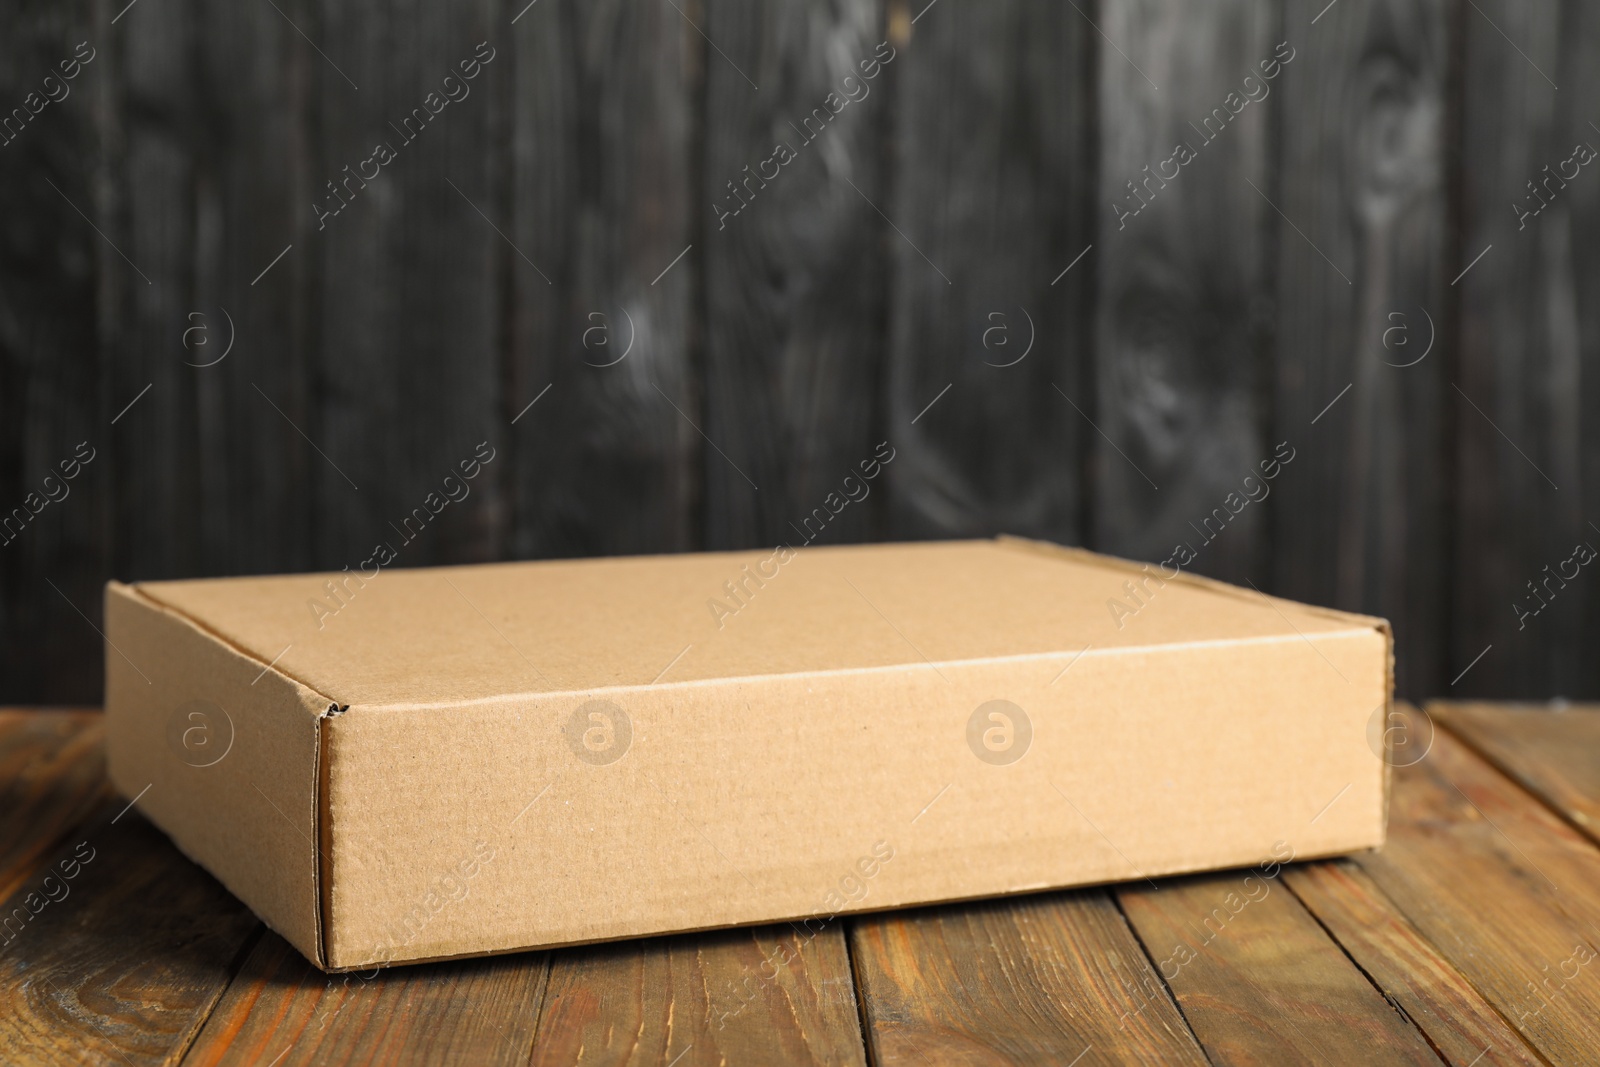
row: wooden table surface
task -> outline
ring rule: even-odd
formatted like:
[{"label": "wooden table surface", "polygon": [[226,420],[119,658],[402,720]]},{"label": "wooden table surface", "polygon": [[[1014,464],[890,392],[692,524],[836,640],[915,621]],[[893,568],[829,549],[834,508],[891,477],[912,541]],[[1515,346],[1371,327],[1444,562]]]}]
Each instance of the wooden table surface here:
[{"label": "wooden table surface", "polygon": [[[0,897],[0,1064],[389,1064],[549,1064],[1106,1064],[1600,1064],[1600,709],[1432,704],[1426,717],[1409,709],[1415,738],[1436,726],[1426,758],[1395,771],[1388,846],[1350,859],[1289,865],[1267,879],[1239,871],[869,916],[836,924],[801,948],[785,926],[393,969],[370,979],[318,972],[106,787],[100,717],[94,712],[0,710]],[[783,941],[796,960],[780,970],[763,964]]]}]

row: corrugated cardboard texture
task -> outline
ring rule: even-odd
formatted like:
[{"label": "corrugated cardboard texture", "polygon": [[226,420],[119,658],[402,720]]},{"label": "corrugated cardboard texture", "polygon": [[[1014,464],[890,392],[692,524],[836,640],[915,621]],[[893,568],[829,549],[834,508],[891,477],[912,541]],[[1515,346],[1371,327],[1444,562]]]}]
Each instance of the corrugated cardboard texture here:
[{"label": "corrugated cardboard texture", "polygon": [[316,849],[318,723],[330,701],[201,629],[192,621],[141,596],[135,589],[111,582],[105,595],[109,775],[117,790],[137,800],[142,811],[289,942],[320,963],[320,914]]},{"label": "corrugated cardboard texture", "polygon": [[[1121,562],[1021,541],[807,549],[782,562],[765,552],[386,571],[366,581],[330,575],[143,584],[140,594],[201,622],[217,648],[278,682],[277,694],[321,694],[349,710],[318,721],[311,704],[296,712],[322,728],[324,963],[341,968],[857,911],[1259,862],[1286,846],[1301,858],[1376,846],[1383,838],[1385,764],[1368,747],[1368,722],[1389,703],[1389,635],[1381,621],[1314,609],[1199,580],[1147,581]],[[995,699],[1018,705],[1033,734],[1014,763],[987,761],[968,723]],[[210,867],[200,831],[153,817]],[[303,743],[284,779],[318,775],[314,745]],[[124,670],[110,700],[114,718],[130,688]],[[124,773],[116,781],[130,795],[143,785]],[[254,747],[238,773],[257,775]],[[1110,599],[1137,609],[1113,616]]]}]

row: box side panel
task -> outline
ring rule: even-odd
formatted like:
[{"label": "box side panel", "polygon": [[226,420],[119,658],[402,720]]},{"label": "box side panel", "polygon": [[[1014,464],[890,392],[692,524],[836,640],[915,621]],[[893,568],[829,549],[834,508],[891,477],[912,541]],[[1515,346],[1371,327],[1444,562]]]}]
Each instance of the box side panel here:
[{"label": "box side panel", "polygon": [[1046,660],[613,689],[592,698],[531,698],[426,709],[356,707],[327,722],[329,822],[334,840],[328,949],[330,966],[341,968],[853,912],[1341,853],[1379,845],[1384,833],[1384,763],[1368,744],[1368,724],[1388,700],[1387,638],[1374,629],[1217,646],[1125,650]]},{"label": "box side panel", "polygon": [[107,669],[106,715],[109,773],[118,791],[137,800],[141,811],[275,930],[313,960],[320,959],[320,910],[317,892],[316,795],[319,718],[329,701],[223,642],[185,618],[140,596],[136,589],[112,582],[106,590]]}]

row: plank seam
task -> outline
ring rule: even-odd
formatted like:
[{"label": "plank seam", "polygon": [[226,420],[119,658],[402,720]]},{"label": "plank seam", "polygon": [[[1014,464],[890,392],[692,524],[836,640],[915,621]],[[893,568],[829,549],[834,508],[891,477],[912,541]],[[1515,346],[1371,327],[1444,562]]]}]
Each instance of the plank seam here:
[{"label": "plank seam", "polygon": [[266,933],[266,926],[258,920],[252,930],[245,938],[228,967],[228,981],[219,985],[215,995],[196,1020],[190,1032],[184,1036],[165,1063],[182,1064],[189,1056],[196,1042],[218,1006],[238,980],[248,959]]},{"label": "plank seam", "polygon": [[1510,782],[1520,791],[1533,799],[1538,806],[1545,808],[1595,847],[1600,849],[1600,835],[1591,827],[1584,826],[1568,815],[1561,806],[1528,783],[1524,782],[1514,769],[1498,758],[1488,749],[1480,745],[1467,733],[1452,726],[1446,717],[1435,716],[1431,712],[1423,711],[1434,724],[1435,729],[1443,729],[1470,751],[1481,759]]},{"label": "plank seam", "polygon": [[1109,890],[1106,895],[1126,929],[1143,954],[1152,971],[1161,983],[1191,1039],[1208,1064],[1215,1067],[1215,1063],[1187,1017],[1182,1005],[1154,957],[1135,926],[1128,918],[1120,900],[1119,892]]},{"label": "plank seam", "polygon": [[854,945],[854,940],[857,924],[855,920],[847,920],[843,932],[843,940],[850,972],[852,993],[856,1006],[857,1021],[864,1061],[869,1065],[881,1063],[881,1059],[872,1047],[870,1026],[867,1017],[867,1008]]},{"label": "plank seam", "polygon": [[[1346,958],[1393,1010],[1418,1033],[1434,1054],[1448,1067],[1451,1061],[1427,1032],[1355,957],[1334,932],[1310,906],[1307,901],[1296,892],[1288,880],[1284,879],[1281,884],[1318,926],[1329,940]],[[1437,953],[1439,949],[1428,940],[1429,945]],[[1440,959],[1448,963],[1448,959],[1440,953]],[[1396,906],[1396,912],[1403,915]]]}]

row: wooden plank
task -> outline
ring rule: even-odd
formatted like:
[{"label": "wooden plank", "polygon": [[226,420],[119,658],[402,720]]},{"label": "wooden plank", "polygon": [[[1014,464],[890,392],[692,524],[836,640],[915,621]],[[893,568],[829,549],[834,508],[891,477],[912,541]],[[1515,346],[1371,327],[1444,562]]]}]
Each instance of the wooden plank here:
[{"label": "wooden plank", "polygon": [[198,84],[215,87],[199,122],[180,133],[197,151],[194,196],[194,271],[179,349],[167,355],[189,381],[188,412],[196,442],[194,495],[187,503],[196,515],[196,557],[187,563],[187,573],[220,574],[310,570],[313,532],[320,523],[306,520],[312,469],[324,463],[283,413],[295,413],[302,429],[313,429],[299,414],[308,410],[314,325],[311,316],[312,269],[316,263],[311,117],[316,71],[323,61],[295,28],[317,29],[312,6],[195,4],[198,46],[191,52]]},{"label": "wooden plank", "polygon": [[[1600,850],[1500,774],[1445,730],[1437,730],[1427,759],[1394,772],[1388,843],[1382,850],[1353,857],[1408,918],[1549,1063],[1588,1064],[1600,1042],[1600,919],[1600,903],[1592,889],[1600,878]],[[1408,728],[1418,732],[1423,725],[1413,718]]]},{"label": "wooden plank", "polygon": [[1454,638],[1449,679],[1466,672],[1452,694],[1528,699],[1567,693],[1592,693],[1600,683],[1600,666],[1587,639],[1600,606],[1593,582],[1572,579],[1574,545],[1585,542],[1600,549],[1594,513],[1596,432],[1584,414],[1600,395],[1600,379],[1590,372],[1600,341],[1600,319],[1586,296],[1600,280],[1600,256],[1588,246],[1600,216],[1600,188],[1594,166],[1573,162],[1575,146],[1600,147],[1590,103],[1600,86],[1592,57],[1600,41],[1600,14],[1591,3],[1537,0],[1523,4],[1481,2],[1463,12],[1465,77],[1462,121],[1462,230],[1460,261],[1461,341],[1459,375],[1451,395],[1458,429]]},{"label": "wooden plank", "polygon": [[1093,546],[1129,558],[1163,561],[1186,543],[1195,556],[1184,566],[1225,579],[1264,582],[1265,510],[1250,501],[1266,491],[1257,464],[1274,459],[1259,406],[1270,223],[1266,106],[1247,100],[1246,75],[1262,95],[1258,63],[1274,60],[1275,5],[1264,0],[1221,0],[1203,7],[1180,0],[1106,0],[1098,13],[1105,40],[1099,64],[1100,181],[1094,201],[1099,285],[1095,316],[1095,394],[1093,406],[1074,399],[1106,435],[1093,437]]},{"label": "wooden plank", "polygon": [[1092,191],[1094,30],[1073,7],[1044,0],[994,0],[981,4],[897,5],[891,46],[903,49],[888,73],[897,81],[893,195],[876,203],[888,220],[881,233],[893,262],[888,359],[888,439],[899,454],[890,468],[889,533],[894,537],[975,536],[1004,531],[1080,544],[1083,534],[1081,463],[1092,429],[1073,412],[1066,396],[1086,411],[1089,289],[1098,249],[1077,260],[1096,237],[1085,206]]},{"label": "wooden plank", "polygon": [[[118,47],[106,46],[106,87],[99,129],[106,176],[97,224],[117,250],[101,257],[99,314],[108,357],[102,382],[109,440],[107,463],[112,480],[110,572],[125,581],[193,575],[199,559],[200,510],[195,506],[201,448],[195,412],[195,370],[186,366],[189,314],[195,311],[198,190],[203,148],[194,132],[202,127],[206,96],[196,91],[197,9],[193,5],[135,5],[117,22]],[[98,611],[79,605],[94,619]]]},{"label": "wooden plank", "polygon": [[1206,1063],[1205,1058],[1163,984],[1109,896],[1100,890],[924,910],[859,919],[852,927],[851,941],[874,1061],[880,1064],[1109,1063]]},{"label": "wooden plank", "polygon": [[546,956],[531,954],[441,963],[348,974],[325,975],[279,937],[269,932],[260,938],[183,1061],[186,1067],[263,1064],[284,1067],[340,1062],[393,1064],[469,1063],[497,1067],[526,1064],[547,971]]},{"label": "wooden plank", "polygon": [[229,982],[236,959],[260,926],[250,912],[207,874],[181,855],[163,835],[131,810],[118,817],[119,801],[85,827],[76,841],[53,857],[51,880],[36,878],[0,906],[0,918],[16,921],[19,909],[29,915],[0,957],[0,1062],[23,1064],[72,1062],[129,1067],[175,1063]]},{"label": "wooden plank", "polygon": [[849,958],[842,932],[836,927],[811,936],[798,926],[766,928],[651,940],[555,953],[532,1064],[671,1064],[675,1067],[714,1067],[736,1063],[865,1064]]},{"label": "wooden plank", "polygon": [[1346,861],[1295,865],[1284,870],[1283,881],[1358,965],[1425,1035],[1447,1063],[1460,1067],[1486,1063],[1536,1065],[1542,1062],[1507,1022],[1405,917],[1360,868]]},{"label": "wooden plank", "polygon": [[[885,225],[873,205],[888,203],[884,144],[892,115],[893,46],[887,43],[882,0],[852,0],[823,10],[804,0],[713,0],[705,6],[707,35],[723,52],[710,54],[706,70],[704,271],[706,309],[704,430],[729,457],[710,456],[705,469],[707,548],[868,540],[884,496],[863,479],[859,464],[873,461],[876,443],[883,439],[879,404],[886,303]],[[801,525],[819,507],[827,522]]]},{"label": "wooden plank", "polygon": [[1340,1064],[1368,1062],[1374,1049],[1383,1049],[1384,1063],[1438,1064],[1438,1060],[1420,1033],[1392,1007],[1291,893],[1258,870],[1165,881],[1157,888],[1126,888],[1117,894],[1130,923],[1161,968],[1191,1027],[1213,1063]]},{"label": "wooden plank", "polygon": [[[316,499],[317,559],[325,565],[355,569],[381,541],[393,547],[399,566],[483,560],[497,556],[496,463],[502,418],[500,381],[503,362],[497,327],[502,285],[497,265],[503,241],[490,220],[504,220],[490,165],[496,67],[508,61],[508,35],[491,0],[449,5],[358,1],[324,6],[308,28],[324,55],[314,61],[320,134],[317,144],[309,252],[318,257],[320,313],[316,325],[316,392],[298,407],[292,398],[271,398],[320,450],[305,453]],[[466,481],[457,466],[480,462],[477,479]]]},{"label": "wooden plank", "polygon": [[1452,53],[1448,0],[1346,0],[1335,8],[1286,4],[1282,36],[1297,53],[1271,87],[1280,113],[1276,202],[1284,217],[1271,214],[1277,294],[1273,378],[1273,439],[1301,446],[1295,464],[1273,487],[1272,525],[1274,590],[1288,597],[1386,616],[1396,631],[1396,684],[1401,693],[1436,693],[1454,676],[1444,674],[1447,559],[1437,551],[1447,532],[1447,416],[1455,396],[1447,382],[1452,323],[1447,257],[1446,90]]},{"label": "wooden plank", "polygon": [[1430,703],[1426,709],[1431,717],[1459,736],[1504,773],[1600,843],[1600,709],[1592,705],[1531,705]]},{"label": "wooden plank", "polygon": [[95,712],[0,710],[0,811],[7,813],[0,825],[0,900],[9,897],[34,876],[61,840],[93,812],[107,796],[103,749],[103,717]]},{"label": "wooden plank", "polygon": [[[7,430],[0,438],[0,676],[6,701],[85,702],[97,699],[101,684],[98,638],[72,605],[98,619],[98,586],[106,565],[106,509],[109,492],[108,426],[99,386],[100,338],[96,325],[97,269],[116,255],[85,220],[97,217],[93,180],[97,163],[94,101],[112,63],[93,27],[90,3],[25,0],[0,10],[0,103],[0,194],[8,204],[0,250],[0,422]],[[78,463],[75,453],[95,457],[86,468]],[[77,477],[64,479],[62,464]]]},{"label": "wooden plank", "polygon": [[699,381],[690,356],[703,243],[691,197],[696,120],[706,43],[673,5],[546,0],[522,12],[509,35],[510,238],[518,249],[508,260],[510,354],[505,377],[504,411],[512,425],[505,462],[516,556],[680,551],[700,544],[699,491],[701,464],[723,461],[702,442]]}]

